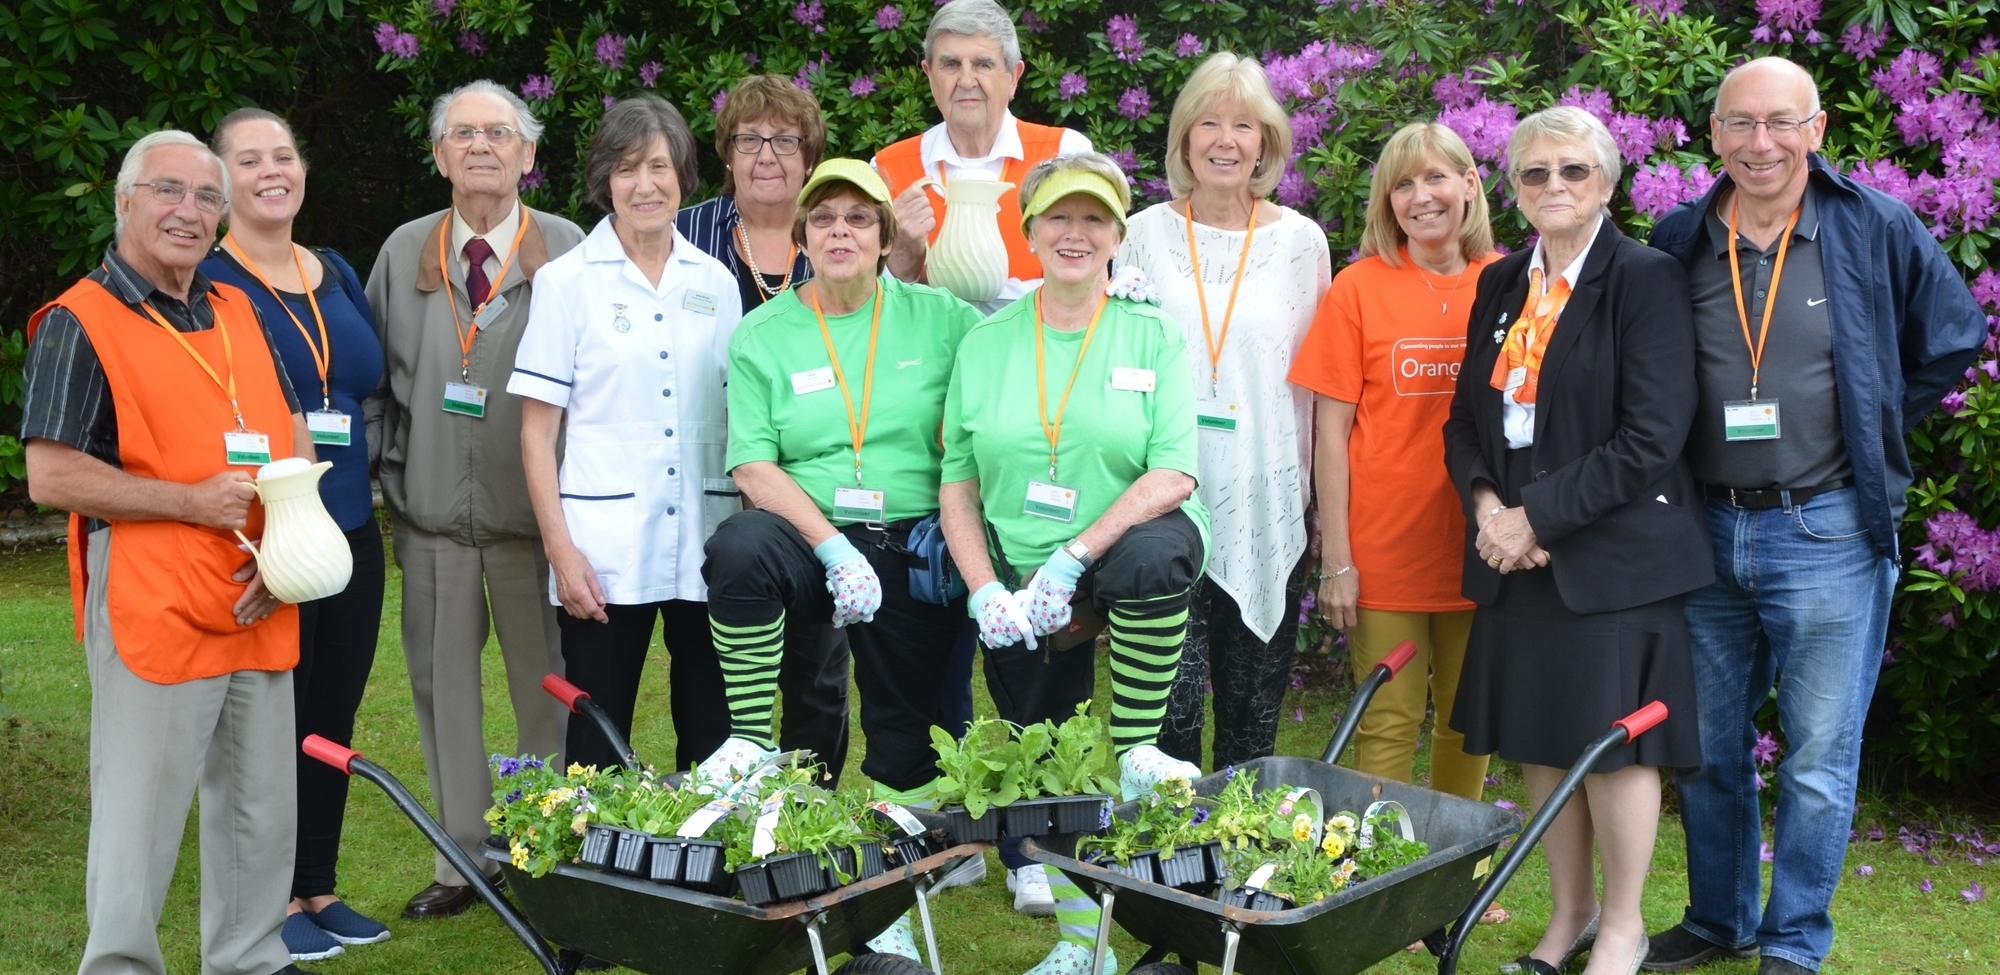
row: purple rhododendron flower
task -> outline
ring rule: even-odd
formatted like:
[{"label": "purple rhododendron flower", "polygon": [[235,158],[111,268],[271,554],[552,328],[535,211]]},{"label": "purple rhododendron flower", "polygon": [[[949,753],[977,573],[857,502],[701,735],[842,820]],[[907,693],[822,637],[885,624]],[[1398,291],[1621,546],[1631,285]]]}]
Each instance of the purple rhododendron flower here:
[{"label": "purple rhododendron flower", "polygon": [[[543,187],[547,181],[546,175],[540,171],[531,169],[524,173],[518,183],[521,190],[531,190]],[[540,762],[531,759],[523,761],[525,766],[538,768],[542,767]],[[533,765],[528,765],[531,761]]]},{"label": "purple rhododendron flower", "polygon": [[1558,100],[1557,105],[1570,106],[1580,108],[1609,125],[1610,119],[1615,115],[1611,93],[1594,87],[1586,93],[1580,86],[1573,86]]},{"label": "purple rhododendron flower", "polygon": [[1137,62],[1144,51],[1144,40],[1138,31],[1135,17],[1121,13],[1110,18],[1105,29],[1106,39],[1118,59],[1129,62]]},{"label": "purple rhododendron flower", "polygon": [[1821,43],[1825,38],[1812,26],[1820,19],[1822,5],[1821,0],[1757,0],[1756,5],[1759,21],[1751,33],[1753,38],[1762,43],[1793,43],[1796,36],[1808,43]]},{"label": "purple rhododendron flower", "polygon": [[640,66],[638,73],[642,84],[649,88],[654,87],[657,80],[663,70],[663,66],[659,62],[650,61]]},{"label": "purple rhododendron flower", "polygon": [[1920,891],[1927,894],[1933,892],[1934,888],[1932,881],[1928,878],[1924,878],[1918,886]]},{"label": "purple rhododendron flower", "polygon": [[1869,876],[1873,875],[1875,871],[1872,865],[1862,864],[1855,868],[1854,873],[1858,876]]},{"label": "purple rhododendron flower", "polygon": [[1642,214],[1656,219],[1694,195],[1689,192],[1689,182],[1675,163],[1664,160],[1653,166],[1643,166],[1635,170],[1630,191],[1630,198],[1635,209]]},{"label": "purple rhododendron flower", "polygon": [[1196,35],[1192,33],[1183,33],[1176,42],[1175,51],[1176,55],[1183,58],[1194,57],[1202,53],[1205,43]]},{"label": "purple rhododendron flower", "polygon": [[1975,903],[1984,901],[1986,897],[1986,892],[1978,880],[1974,880],[1968,889],[1962,889],[1960,893],[1966,903]]},{"label": "purple rhododendron flower", "polygon": [[1956,628],[1958,624],[1954,613],[1947,611],[1938,616],[1937,625],[1948,630]]},{"label": "purple rhododendron flower", "polygon": [[398,30],[392,23],[380,22],[372,34],[382,52],[403,60],[408,60],[418,56],[420,45],[418,39],[412,34]]},{"label": "purple rhododendron flower", "polygon": [[899,8],[893,5],[885,5],[876,12],[875,23],[878,30],[883,31],[890,31],[899,28],[903,21],[903,13]]},{"label": "purple rhododendron flower", "polygon": [[545,75],[529,75],[525,81],[519,86],[519,91],[524,98],[534,100],[547,99],[553,95],[554,89],[551,79]]},{"label": "purple rhododendron flower", "polygon": [[[1958,575],[1957,584],[1965,590],[1983,592],[2000,590],[2000,530],[1982,530],[1970,514],[1960,511],[1940,511],[1926,521],[1926,543],[1916,546],[1913,554],[1917,564],[1947,577]],[[1962,397],[1958,409],[1964,407]]]},{"label": "purple rhododendron flower", "polygon": [[1990,309],[2000,310],[2000,276],[1990,267],[1981,271],[1972,284],[1970,289],[1972,294],[1980,304]]},{"label": "purple rhododendron flower", "polygon": [[432,5],[435,12],[442,17],[449,17],[453,12],[457,5],[457,0],[433,0]]},{"label": "purple rhododendron flower", "polygon": [[1275,188],[1276,196],[1281,205],[1293,208],[1303,208],[1317,196],[1318,188],[1300,172],[1295,169],[1291,169],[1282,174]]},{"label": "purple rhododendron flower", "polygon": [[720,113],[727,102],[728,92],[725,90],[717,93],[712,100],[712,111],[716,113]]},{"label": "purple rhododendron flower", "polygon": [[1759,732],[1752,749],[1752,756],[1754,761],[1759,764],[1769,766],[1774,762],[1780,747],[1770,731]]},{"label": "purple rhododendron flower", "polygon": [[1941,62],[1934,54],[1915,48],[1906,48],[1886,66],[1871,73],[1870,80],[1894,104],[1923,97],[1929,88],[1937,84],[1942,78]]},{"label": "purple rhododendron flower", "polygon": [[1858,61],[1864,61],[1872,59],[1874,55],[1888,40],[1888,32],[1886,24],[1879,28],[1870,30],[1864,23],[1855,23],[1846,28],[1841,35],[1839,41],[1842,50]]},{"label": "purple rhododendron flower", "polygon": [[1652,13],[1657,20],[1664,21],[1667,17],[1681,14],[1684,9],[1684,0],[1633,0],[1633,6]]},{"label": "purple rhododendron flower", "polygon": [[1150,96],[1143,88],[1134,87],[1126,89],[1120,97],[1118,104],[1118,112],[1127,119],[1138,120],[1150,114],[1152,107]]},{"label": "purple rhododendron flower", "polygon": [[1132,148],[1128,147],[1106,154],[1111,159],[1129,176],[1140,168],[1140,164],[1135,152]]},{"label": "purple rhododendron flower", "polygon": [[466,54],[477,57],[485,55],[488,51],[488,47],[482,34],[478,30],[468,29],[461,32],[457,38],[457,44]]},{"label": "purple rhododendron flower", "polygon": [[848,87],[849,95],[855,97],[864,97],[873,93],[877,90],[876,84],[870,76],[863,75],[855,79]]},{"label": "purple rhododendron flower", "polygon": [[1493,805],[1503,810],[1515,814],[1519,817],[1520,813],[1519,807],[1514,803],[1504,798],[1493,801]]},{"label": "purple rhododendron flower", "polygon": [[1774,853],[1772,848],[1768,842],[1760,843],[1760,852],[1759,856],[1760,862],[1764,862],[1768,863],[1774,861]]},{"label": "purple rhododendron flower", "polygon": [[1084,75],[1074,72],[1067,72],[1058,81],[1058,95],[1065,101],[1069,101],[1082,94],[1087,90],[1087,80]]},{"label": "purple rhododendron flower", "polygon": [[1021,16],[1021,28],[1031,34],[1039,34],[1048,30],[1049,25],[1038,17],[1030,10],[1023,10]]},{"label": "purple rhododendron flower", "polygon": [[820,33],[824,31],[823,21],[825,13],[824,5],[819,0],[811,0],[811,3],[801,2],[795,5],[792,14],[795,21],[804,26],[811,27],[814,33]]},{"label": "purple rhododendron flower", "polygon": [[1641,163],[1651,155],[1655,140],[1655,129],[1651,120],[1639,115],[1626,113],[1615,113],[1605,122],[1614,142],[1618,147],[1621,158],[1628,164]]},{"label": "purple rhododendron flower", "polygon": [[617,102],[617,97],[607,94],[601,97],[601,102],[604,110],[608,111],[614,107]]},{"label": "purple rhododendron flower", "polygon": [[[1164,179],[1148,179],[1139,181],[1138,186],[1142,195],[1149,199],[1162,200],[1168,200],[1172,198],[1171,187],[1168,181]],[[1205,692],[1212,694],[1212,685]]]},{"label": "purple rhododendron flower", "polygon": [[595,46],[595,56],[599,63],[614,70],[622,69],[625,63],[627,39],[623,36],[612,34],[603,34],[597,40]]},{"label": "purple rhododendron flower", "polygon": [[1670,151],[1688,143],[1690,139],[1686,125],[1680,118],[1661,118],[1654,123],[1654,143],[1660,148]]},{"label": "purple rhododendron flower", "polygon": [[1470,105],[1480,97],[1483,89],[1472,80],[1469,73],[1463,74],[1449,74],[1440,76],[1431,88],[1433,97],[1443,108],[1462,108]]},{"label": "purple rhododendron flower", "polygon": [[1503,162],[1508,140],[1518,120],[1515,106],[1482,97],[1472,104],[1459,109],[1448,109],[1439,113],[1437,121],[1451,129],[1465,141],[1475,158],[1497,164]]}]

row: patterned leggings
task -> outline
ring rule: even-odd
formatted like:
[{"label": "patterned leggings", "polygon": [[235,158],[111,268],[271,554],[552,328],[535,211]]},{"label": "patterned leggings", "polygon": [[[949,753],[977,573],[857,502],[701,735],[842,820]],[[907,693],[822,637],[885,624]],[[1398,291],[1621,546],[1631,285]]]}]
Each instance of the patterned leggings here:
[{"label": "patterned leggings", "polygon": [[1286,581],[1285,612],[1270,642],[1261,640],[1244,625],[1239,607],[1231,597],[1204,575],[1193,587],[1187,635],[1157,746],[1174,757],[1201,765],[1206,686],[1212,683],[1216,723],[1211,771],[1273,754],[1277,724],[1294,657],[1298,626],[1297,612],[1308,573],[1309,557],[1301,558]]}]

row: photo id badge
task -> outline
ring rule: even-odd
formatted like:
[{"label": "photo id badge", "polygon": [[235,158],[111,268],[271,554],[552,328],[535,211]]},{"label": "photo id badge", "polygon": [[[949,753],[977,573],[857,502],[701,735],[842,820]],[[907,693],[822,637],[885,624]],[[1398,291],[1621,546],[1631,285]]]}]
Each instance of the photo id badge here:
[{"label": "photo id badge", "polygon": [[477,418],[483,418],[486,406],[487,390],[483,387],[473,384],[458,382],[448,382],[445,386],[442,408],[444,412],[457,414]]},{"label": "photo id badge", "polygon": [[332,410],[323,410],[307,413],[306,420],[311,440],[315,445],[349,446],[352,442],[351,429],[351,417],[344,413]]},{"label": "photo id badge", "polygon": [[883,522],[885,507],[884,494],[881,490],[864,487],[853,487],[837,486],[834,490],[832,517],[837,520],[868,522]]},{"label": "photo id badge", "polygon": [[261,466],[272,462],[269,436],[252,431],[231,431],[224,434],[226,463],[233,466]]},{"label": "photo id badge", "polygon": [[1023,511],[1027,514],[1066,523],[1073,522],[1078,495],[1075,489],[1031,479],[1028,484]]},{"label": "photo id badge", "polygon": [[1778,401],[1747,400],[1725,402],[1723,414],[1725,438],[1727,442],[1759,440],[1775,440],[1780,438],[1780,422],[1779,405]]},{"label": "photo id badge", "polygon": [[1197,423],[1199,428],[1230,432],[1237,430],[1239,408],[1237,404],[1212,401],[1197,401]]},{"label": "photo id badge", "polygon": [[490,328],[494,320],[509,307],[509,303],[505,296],[500,294],[493,294],[486,303],[474,316],[474,322],[479,328],[484,329]]}]

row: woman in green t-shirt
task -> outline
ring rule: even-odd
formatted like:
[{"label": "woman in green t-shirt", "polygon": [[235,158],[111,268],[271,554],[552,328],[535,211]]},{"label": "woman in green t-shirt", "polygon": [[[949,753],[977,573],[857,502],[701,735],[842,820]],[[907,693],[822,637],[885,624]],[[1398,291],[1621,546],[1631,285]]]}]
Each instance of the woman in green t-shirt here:
[{"label": "woman in green t-shirt", "polygon": [[[1189,591],[1205,560],[1207,513],[1194,496],[1198,456],[1195,396],[1181,328],[1155,307],[1107,295],[1110,262],[1118,251],[1130,198],[1123,173],[1103,154],[1060,155],[1032,169],[1021,186],[1025,233],[1044,270],[1042,286],[976,326],[960,346],[945,408],[942,519],[954,560],[966,579],[984,645],[986,682],[1002,718],[1019,724],[1066,717],[1093,695],[1095,618],[1108,618],[1112,658],[1112,733],[1127,799],[1145,793],[1166,777],[1199,777],[1199,767],[1166,756],[1154,746],[1185,637]],[[1096,925],[1093,903],[1055,870],[1048,877],[1064,939],[1035,972],[1058,971],[1088,956]]]}]

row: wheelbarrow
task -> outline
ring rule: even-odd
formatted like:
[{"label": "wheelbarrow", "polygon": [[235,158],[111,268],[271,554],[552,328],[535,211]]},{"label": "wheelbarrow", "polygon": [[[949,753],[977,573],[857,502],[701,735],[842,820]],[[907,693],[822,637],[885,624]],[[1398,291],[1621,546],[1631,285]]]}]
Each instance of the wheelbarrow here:
[{"label": "wheelbarrow", "polygon": [[[393,774],[348,748],[312,734],[301,746],[306,755],[379,785],[530,952],[548,975],[574,975],[589,957],[653,975],[696,971],[743,975],[784,975],[809,967],[818,975],[831,975],[827,958],[844,952],[857,956],[838,970],[843,975],[913,975],[943,972],[930,919],[929,896],[943,877],[991,844],[962,843],[854,884],[802,900],[756,907],[735,899],[563,863],[539,879],[513,866],[505,841],[491,836],[476,852],[500,865],[501,883],[489,879]],[[918,911],[931,968],[898,956],[870,954],[865,945],[914,905]],[[615,750],[636,763],[632,749],[587,694],[551,674],[543,687],[607,734]],[[925,819],[925,826],[942,826],[942,819]]]},{"label": "wheelbarrow", "polygon": [[[1664,720],[1668,709],[1657,700],[1621,720],[1589,747],[1497,865],[1493,861],[1500,842],[1516,832],[1516,816],[1494,806],[1346,769],[1332,764],[1349,742],[1374,691],[1409,663],[1417,647],[1405,640],[1364,681],[1321,759],[1267,756],[1240,767],[1257,770],[1258,782],[1317,789],[1326,809],[1361,808],[1377,800],[1395,800],[1431,851],[1419,860],[1347,888],[1317,903],[1285,910],[1254,910],[1129,876],[1028,839],[1021,853],[1063,871],[1079,888],[1096,894],[1101,910],[1092,975],[1102,975],[1113,920],[1147,948],[1128,975],[1179,975],[1194,960],[1220,967],[1222,975],[1351,975],[1390,957],[1420,937],[1439,957],[1440,975],[1453,975],[1469,933],[1600,757]],[[1224,787],[1228,777],[1218,772],[1193,783],[1196,795],[1213,795]],[[1135,814],[1136,802],[1114,808],[1116,817]],[[1168,953],[1176,954],[1182,965],[1163,964]]]}]

